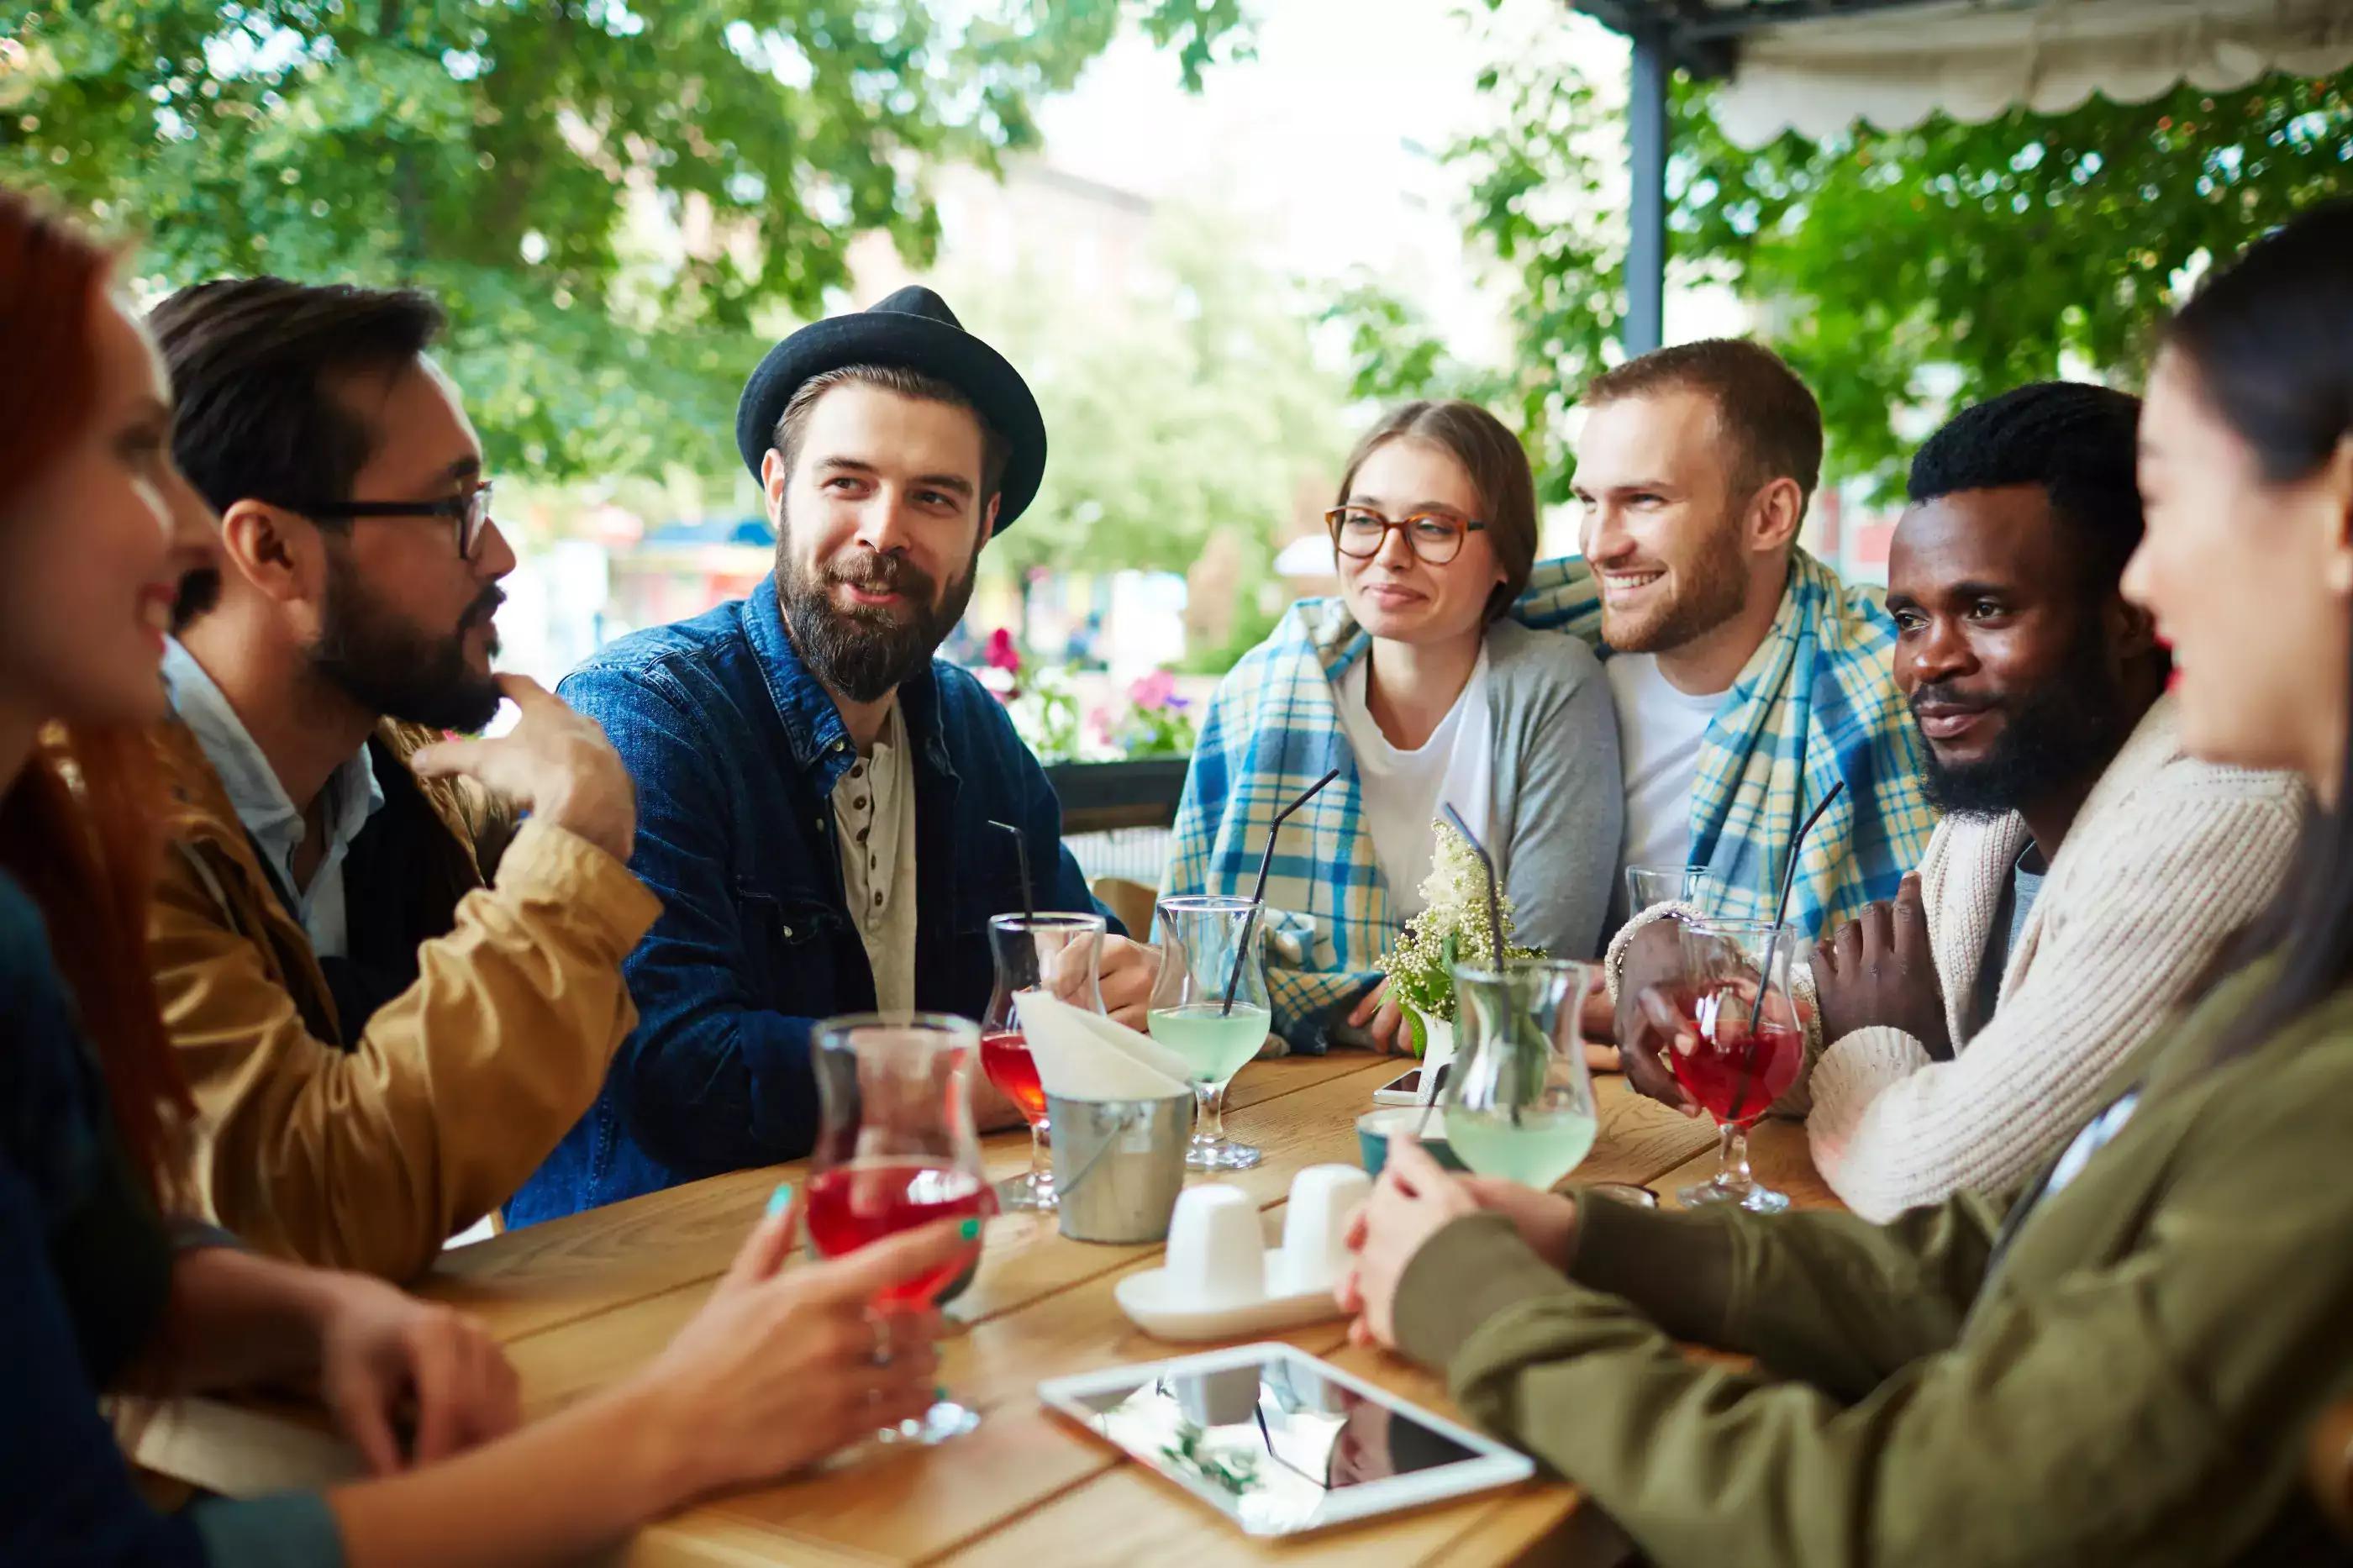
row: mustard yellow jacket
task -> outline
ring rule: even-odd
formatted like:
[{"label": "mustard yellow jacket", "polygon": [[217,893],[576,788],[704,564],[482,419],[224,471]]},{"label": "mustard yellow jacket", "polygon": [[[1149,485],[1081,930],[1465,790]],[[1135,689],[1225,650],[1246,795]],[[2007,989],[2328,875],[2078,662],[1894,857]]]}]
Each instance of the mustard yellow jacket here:
[{"label": "mustard yellow jacket", "polygon": [[[558,826],[514,818],[470,781],[415,781],[449,834],[417,874],[452,891],[452,929],[422,945],[419,979],[364,1021],[342,1020],[302,927],[282,904],[194,734],[174,720],[159,728],[155,742],[168,789],[170,837],[151,917],[151,955],[164,1020],[199,1110],[193,1149],[195,1189],[210,1216],[268,1253],[402,1279],[423,1269],[448,1238],[501,1205],[593,1102],[613,1053],[637,1019],[618,966],[658,914],[659,903],[620,861]],[[435,734],[387,721],[377,737],[403,763]]]}]

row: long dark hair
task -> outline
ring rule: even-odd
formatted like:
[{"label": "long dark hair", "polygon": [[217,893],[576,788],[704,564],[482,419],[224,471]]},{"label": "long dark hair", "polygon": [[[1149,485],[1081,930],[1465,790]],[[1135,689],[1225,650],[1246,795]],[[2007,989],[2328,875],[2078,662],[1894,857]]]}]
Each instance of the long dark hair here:
[{"label": "long dark hair", "polygon": [[[2318,207],[2259,242],[2201,289],[2171,322],[2165,342],[2191,366],[2208,402],[2253,454],[2267,482],[2288,484],[2317,473],[2353,431],[2353,201]],[[2252,1050],[2297,1016],[2353,981],[2353,746],[2340,761],[2334,808],[2310,816],[2292,879],[2249,933],[2241,953],[2274,955],[2279,973],[2228,1027],[2216,1050],[2224,1058]]]},{"label": "long dark hair", "polygon": [[[0,866],[20,881],[43,913],[54,954],[100,1062],[124,1145],[155,1195],[170,1203],[184,1183],[182,1138],[193,1108],[161,1018],[147,953],[147,918],[158,853],[161,791],[147,737],[134,728],[96,731],[56,728],[0,799]],[[112,258],[70,225],[17,194],[0,188],[0,342],[9,345],[11,374],[0,380],[0,516],[91,413],[97,391],[97,363],[90,331],[92,306],[108,284]]]}]

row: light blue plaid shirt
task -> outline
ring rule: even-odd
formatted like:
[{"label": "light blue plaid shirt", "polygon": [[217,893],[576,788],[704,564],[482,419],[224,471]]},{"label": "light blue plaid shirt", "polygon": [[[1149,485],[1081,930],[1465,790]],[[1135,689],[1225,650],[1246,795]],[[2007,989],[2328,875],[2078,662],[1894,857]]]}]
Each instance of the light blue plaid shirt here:
[{"label": "light blue plaid shirt", "polygon": [[[1893,897],[1902,878],[1922,860],[1936,820],[1924,793],[1915,728],[1893,677],[1895,627],[1875,588],[1848,583],[1799,550],[1777,617],[1707,727],[1691,802],[1691,862],[1709,868],[1721,913],[1768,919],[1794,829],[1837,782],[1845,789],[1812,829],[1800,858],[1788,914],[1810,938],[1834,927],[1874,900]],[[1574,557],[1537,564],[1513,616],[1530,627],[1565,630],[1592,643],[1606,659],[1598,582],[1585,559]]]},{"label": "light blue plaid shirt", "polygon": [[[1792,893],[1791,918],[1810,936],[1888,896],[1923,857],[1936,820],[1922,791],[1915,729],[1892,677],[1894,628],[1874,590],[1848,584],[1799,551],[1778,615],[1706,730],[1691,805],[1691,860],[1710,868],[1726,914],[1767,914],[1794,827],[1837,781],[1846,787],[1809,837]],[[1319,646],[1298,606],[1222,680],[1207,713],[1179,805],[1163,893],[1248,894],[1277,811],[1333,766],[1341,776],[1283,826],[1266,884],[1269,976],[1276,1032],[1296,1047],[1319,1050],[1332,1010],[1376,984],[1378,956],[1398,933],[1364,824],[1356,769],[1332,697],[1330,678],[1358,648]],[[1513,615],[1526,626],[1581,636],[1605,656],[1598,583],[1582,557],[1538,563]]]}]

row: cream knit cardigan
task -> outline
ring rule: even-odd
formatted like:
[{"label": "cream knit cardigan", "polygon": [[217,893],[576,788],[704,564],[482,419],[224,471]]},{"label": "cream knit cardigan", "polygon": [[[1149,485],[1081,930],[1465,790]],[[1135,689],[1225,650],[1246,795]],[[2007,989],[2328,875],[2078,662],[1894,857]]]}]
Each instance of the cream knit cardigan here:
[{"label": "cream knit cardigan", "polygon": [[[1815,1166],[1854,1213],[1880,1222],[1965,1188],[1998,1193],[2021,1184],[2089,1113],[2105,1078],[2181,1005],[2224,943],[2271,900],[2287,869],[2304,816],[2305,790],[2290,776],[2205,764],[2182,752],[2173,702],[2163,698],[2143,719],[2078,813],[2008,958],[1993,1017],[1947,1062],[1933,1061],[1919,1040],[1891,1026],[1856,1029],[1829,1046],[1811,1067],[1807,1129]],[[2013,813],[2000,817],[1947,817],[1936,829],[1920,871],[1932,948],[1952,1040],[1963,1041],[1962,1019],[2012,867],[2030,834]]]}]

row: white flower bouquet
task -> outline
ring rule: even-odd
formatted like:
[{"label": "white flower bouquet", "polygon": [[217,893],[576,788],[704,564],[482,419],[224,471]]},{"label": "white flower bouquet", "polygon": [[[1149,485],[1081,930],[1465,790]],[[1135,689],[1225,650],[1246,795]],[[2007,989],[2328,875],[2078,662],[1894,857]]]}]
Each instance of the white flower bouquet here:
[{"label": "white flower bouquet", "polygon": [[[1458,965],[1494,968],[1497,962],[1489,928],[1486,872],[1467,841],[1449,824],[1440,820],[1431,825],[1436,837],[1432,870],[1419,889],[1426,908],[1407,925],[1398,942],[1379,957],[1378,965],[1403,1010],[1411,1050],[1417,1058],[1428,1055],[1431,1034],[1441,1026],[1450,1032],[1457,1013],[1453,973]],[[1541,958],[1542,951],[1513,944],[1514,913],[1512,900],[1499,892],[1500,921],[1506,958]]]}]

